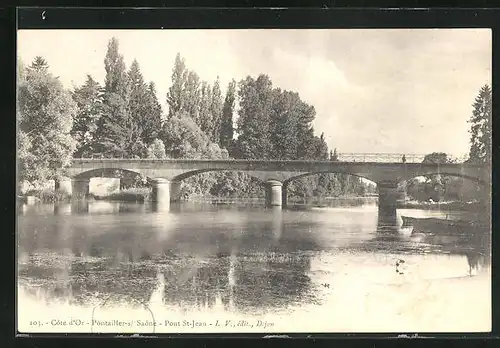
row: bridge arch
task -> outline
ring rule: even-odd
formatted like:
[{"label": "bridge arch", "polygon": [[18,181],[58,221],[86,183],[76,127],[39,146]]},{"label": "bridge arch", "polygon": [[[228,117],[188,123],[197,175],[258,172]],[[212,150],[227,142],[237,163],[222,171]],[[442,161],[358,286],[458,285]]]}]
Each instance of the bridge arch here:
[{"label": "bridge arch", "polygon": [[111,178],[121,178],[121,174],[123,173],[131,175],[139,175],[144,177],[148,179],[148,181],[154,179],[145,175],[139,171],[129,170],[131,169],[115,168],[108,168],[100,168],[88,170],[84,171],[72,176],[72,178],[82,180],[96,178],[100,177]]},{"label": "bridge arch", "polygon": [[180,182],[184,180],[195,176],[201,174],[214,172],[225,173],[244,173],[251,177],[252,177],[263,183],[266,181],[261,177],[260,177],[251,171],[232,169],[223,169],[216,168],[212,169],[204,169],[188,171],[177,175],[171,178],[170,177],[170,181],[176,182]]},{"label": "bridge arch", "polygon": [[291,177],[283,181],[283,185],[287,185],[292,182],[299,179],[314,175],[327,174],[341,174],[345,175],[352,176],[369,181],[376,185],[377,185],[377,182],[375,181],[367,175],[363,175],[358,173],[354,173],[339,171],[314,171],[312,172],[304,173],[297,175]]},{"label": "bridge arch", "polygon": [[63,179],[56,183],[56,188],[71,192],[72,195],[86,195],[91,193],[91,180],[94,179],[104,178],[115,179],[120,179],[120,189],[127,187],[127,182],[130,184],[138,177],[146,179],[143,183],[150,187],[154,187],[155,183],[155,178],[145,175],[139,171],[120,168],[111,168],[106,167],[100,168],[86,170],[70,176],[71,180]]}]

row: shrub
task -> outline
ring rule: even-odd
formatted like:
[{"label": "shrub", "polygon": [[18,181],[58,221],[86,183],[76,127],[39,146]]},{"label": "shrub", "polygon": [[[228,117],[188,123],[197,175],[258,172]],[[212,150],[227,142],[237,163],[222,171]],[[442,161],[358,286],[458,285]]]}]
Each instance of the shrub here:
[{"label": "shrub", "polygon": [[64,191],[61,191],[57,190],[57,191],[50,189],[44,189],[42,190],[31,190],[27,192],[25,196],[34,196],[38,199],[43,203],[55,203],[60,202],[67,201],[71,199],[71,195]]},{"label": "shrub", "polygon": [[151,200],[151,188],[143,187],[135,187],[137,188],[131,187],[133,188],[129,188],[119,191],[121,192],[116,192],[104,197],[100,199],[117,201],[138,202],[143,202]]}]

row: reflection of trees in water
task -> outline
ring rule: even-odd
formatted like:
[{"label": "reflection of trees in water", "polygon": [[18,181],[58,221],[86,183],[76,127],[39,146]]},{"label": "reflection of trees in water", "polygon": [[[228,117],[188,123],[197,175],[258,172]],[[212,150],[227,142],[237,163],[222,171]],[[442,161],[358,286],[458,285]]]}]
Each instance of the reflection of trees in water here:
[{"label": "reflection of trees in water", "polygon": [[130,263],[123,263],[118,266],[114,265],[108,260],[103,260],[98,262],[81,262],[77,261],[73,264],[72,271],[72,278],[73,300],[79,303],[88,303],[89,300],[106,300],[107,303],[124,302],[131,304],[147,303],[153,292],[156,284],[156,272],[152,264]]},{"label": "reflection of trees in water", "polygon": [[169,267],[164,273],[165,285],[163,297],[165,302],[182,307],[213,307],[219,299],[226,310],[266,309],[283,305],[289,302],[297,301],[308,291],[310,284],[310,280],[306,273],[310,268],[310,261],[309,256],[302,254],[280,254],[271,252],[263,253],[241,254],[234,253],[230,255],[224,254],[210,258],[202,263],[195,260],[182,267]]},{"label": "reflection of trees in water", "polygon": [[147,303],[155,287],[156,273],[153,266],[149,264],[128,263],[115,266],[108,260],[103,259],[92,262],[74,258],[64,263],[58,262],[58,267],[30,266],[20,277],[31,279],[29,288],[40,288],[48,300],[70,301],[70,303],[85,304],[96,301],[105,301],[110,304],[118,302],[139,303]]},{"label": "reflection of trees in water", "polygon": [[[163,273],[165,281],[163,300],[168,303],[177,305],[181,307],[213,307],[216,302],[216,297],[227,287],[227,273],[228,269],[226,261],[227,257],[221,258],[214,258],[201,262],[195,259],[178,260],[170,263],[166,266],[167,268]],[[184,265],[176,265],[177,262],[182,262]]]},{"label": "reflection of trees in water", "polygon": [[311,280],[306,274],[310,269],[310,258],[307,254],[275,253],[268,253],[261,255],[254,255],[253,257],[243,258],[236,269],[237,279],[237,284],[234,289],[234,303],[236,308],[240,310],[246,310],[250,308],[260,309],[264,309],[281,306],[290,302],[295,302],[300,300],[303,295],[307,293],[311,284]]}]

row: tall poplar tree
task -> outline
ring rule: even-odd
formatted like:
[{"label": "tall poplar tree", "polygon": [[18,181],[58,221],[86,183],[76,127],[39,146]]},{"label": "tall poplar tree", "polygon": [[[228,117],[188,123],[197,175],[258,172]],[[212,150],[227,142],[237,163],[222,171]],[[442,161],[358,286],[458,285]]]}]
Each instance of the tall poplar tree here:
[{"label": "tall poplar tree", "polygon": [[220,148],[231,149],[234,134],[233,123],[233,115],[235,106],[236,90],[236,83],[233,79],[229,84],[227,89],[223,107],[221,123],[221,127],[219,141]]},{"label": "tall poplar tree", "polygon": [[162,125],[162,109],[157,97],[156,87],[154,82],[150,82],[148,86],[147,93],[147,112],[144,114],[148,116],[144,117],[142,121],[142,131],[143,129],[142,138],[144,144],[149,145],[157,138],[161,129]]},{"label": "tall poplar tree", "polygon": [[106,72],[104,94],[104,115],[100,119],[98,126],[98,141],[96,145],[106,157],[132,157],[143,150],[144,154],[146,150],[140,143],[140,136],[141,131],[134,119],[130,114],[129,104],[131,87],[129,82],[123,57],[119,52],[119,47],[118,40],[113,37],[108,44],[108,48],[105,59],[105,68]]},{"label": "tall poplar tree", "polygon": [[183,92],[181,95],[183,99],[182,104],[184,109],[187,113],[193,120],[197,120],[199,116],[200,98],[200,84],[201,84],[199,76],[193,71],[188,71],[186,75],[187,77],[183,88]]},{"label": "tall poplar tree", "polygon": [[138,63],[136,59],[134,59],[128,73],[128,81],[130,88],[130,94],[128,102],[129,115],[130,120],[133,124],[134,134],[133,132],[135,145],[133,154],[142,158],[145,154],[145,149],[147,145],[144,140],[146,133],[144,130],[144,124],[149,117],[151,104],[149,102],[148,88],[145,82]]},{"label": "tall poplar tree", "polygon": [[180,55],[178,52],[175,59],[174,66],[171,77],[172,83],[167,94],[168,115],[169,119],[171,117],[183,109],[184,105],[185,84],[186,84],[188,72],[186,68],[184,59]]},{"label": "tall poplar tree", "polygon": [[113,37],[109,41],[105,58],[105,69],[106,73],[105,80],[105,91],[107,94],[114,93],[118,94],[126,101],[128,94],[128,82],[126,69],[123,57],[119,52],[119,42],[117,38]]},{"label": "tall poplar tree", "polygon": [[210,135],[212,132],[213,128],[211,108],[212,98],[212,90],[210,85],[205,81],[201,82],[200,95],[199,110],[196,120],[195,118],[196,123],[205,134],[210,137]]},{"label": "tall poplar tree", "polygon": [[218,76],[212,88],[210,108],[211,120],[211,127],[209,136],[212,142],[217,143],[219,142],[221,129],[221,123],[223,106],[222,93],[220,87],[220,82]]}]

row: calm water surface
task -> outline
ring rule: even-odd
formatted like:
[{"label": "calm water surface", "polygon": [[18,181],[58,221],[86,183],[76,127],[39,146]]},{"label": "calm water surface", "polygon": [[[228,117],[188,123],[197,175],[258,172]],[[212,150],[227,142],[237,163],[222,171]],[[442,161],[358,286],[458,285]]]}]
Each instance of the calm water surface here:
[{"label": "calm water surface", "polygon": [[[464,218],[464,213],[415,210],[398,210],[397,221],[385,221],[378,217],[376,204],[319,208],[271,209],[254,207],[185,203],[172,206],[169,212],[155,212],[150,205],[96,201],[83,203],[22,206],[18,218],[18,304],[20,320],[32,321],[31,310],[60,317],[65,312],[78,316],[101,316],[110,320],[115,312],[121,318],[135,310],[134,318],[162,321],[162,328],[135,323],[130,330],[141,332],[162,331],[196,332],[196,328],[169,326],[175,316],[204,322],[201,333],[221,319],[222,331],[253,332],[252,323],[223,327],[227,318],[259,318],[262,331],[476,331],[488,331],[490,319],[489,239],[472,235],[450,236],[411,234],[411,229],[401,227],[401,216]],[[40,322],[24,326],[28,330],[44,330]],[[469,276],[470,264],[479,267],[474,277]],[[85,331],[89,329],[76,326],[63,331]],[[97,328],[93,325],[92,330],[106,331],[106,327]]]}]

